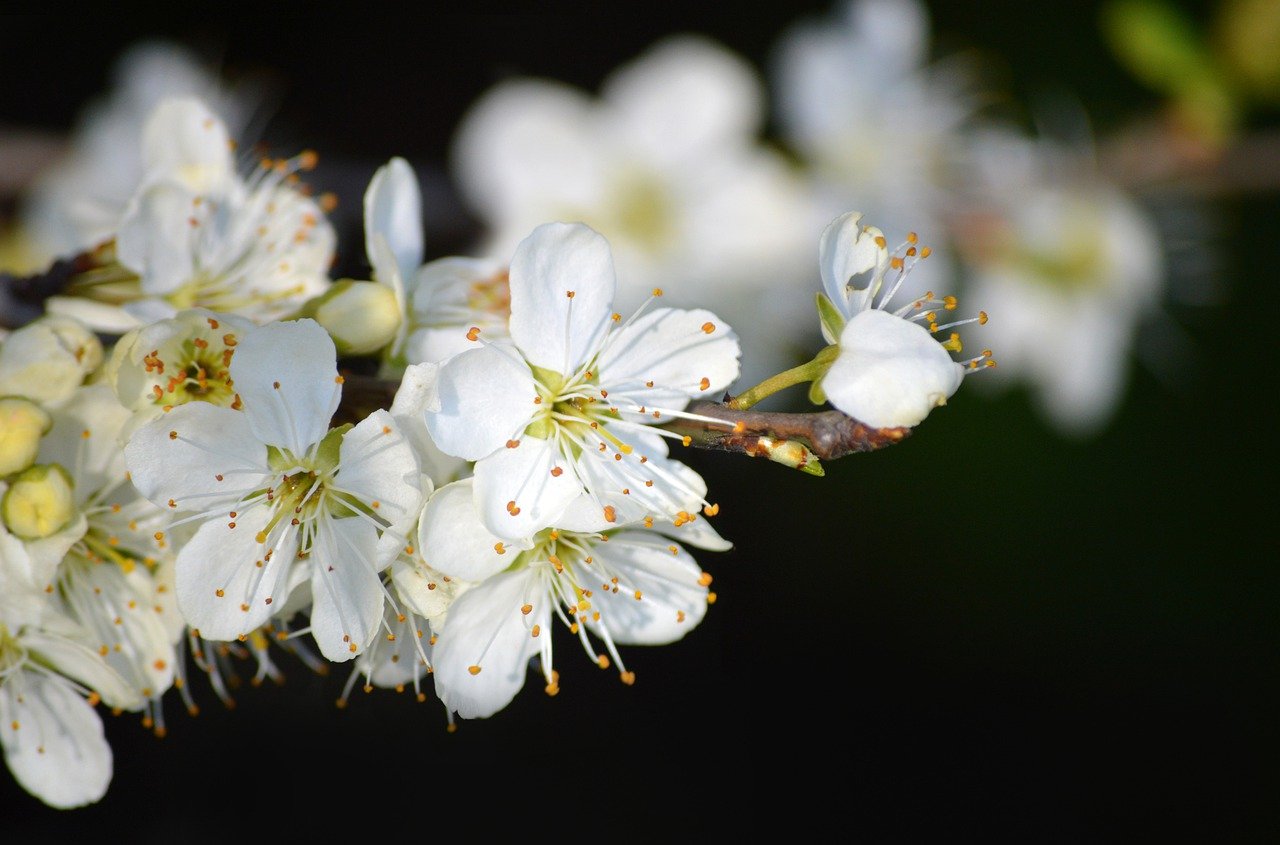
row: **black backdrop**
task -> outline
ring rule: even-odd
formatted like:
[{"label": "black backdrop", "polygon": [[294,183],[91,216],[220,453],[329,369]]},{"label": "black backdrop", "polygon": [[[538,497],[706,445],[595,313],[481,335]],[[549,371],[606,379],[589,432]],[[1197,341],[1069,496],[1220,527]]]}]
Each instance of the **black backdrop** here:
[{"label": "black backdrop", "polygon": [[[100,805],[70,813],[51,812],[0,775],[0,841],[94,833],[111,841],[197,841],[284,835],[343,817],[373,836],[526,830],[569,837],[779,830],[784,837],[988,833],[1060,840],[1141,832],[1172,824],[1190,834],[1248,837],[1273,828],[1280,673],[1274,506],[1273,342],[1266,305],[1274,299],[1280,207],[1269,194],[1215,202],[1211,209],[1224,233],[1214,303],[1166,307],[1193,354],[1174,387],[1134,367],[1131,392],[1112,426],[1091,441],[1062,441],[1037,418],[1024,394],[965,390],[900,447],[831,464],[824,480],[715,453],[688,456],[724,505],[718,527],[738,548],[706,562],[720,599],[699,629],[675,646],[625,653],[639,680],[629,689],[567,647],[560,649],[561,695],[551,700],[531,684],[507,711],[447,735],[439,706],[380,691],[334,708],[346,669],[322,679],[287,659],[285,687],[242,690],[231,712],[198,684],[203,713],[192,721],[173,702],[168,739],[154,740],[130,717],[106,720],[116,757],[114,785]],[[268,133],[284,150],[315,146],[324,156],[315,180],[343,191],[342,225],[351,225],[364,179],[393,153],[411,158],[432,190],[427,236],[432,256],[463,247],[471,226],[440,179],[449,135],[466,105],[496,80],[513,73],[551,76],[593,88],[607,71],[670,31],[699,30],[760,62],[783,25],[826,4],[800,2],[747,11],[716,5],[647,6],[634,13],[562,6],[538,15],[424,15],[424,24],[316,4],[285,11],[198,5],[157,16],[0,17],[0,122],[65,131],[123,46],[144,35],[179,37],[237,72],[271,70],[280,102]],[[1073,90],[1102,126],[1151,101],[1106,55],[1092,3],[933,2],[942,43],[986,50],[1015,94]]]}]

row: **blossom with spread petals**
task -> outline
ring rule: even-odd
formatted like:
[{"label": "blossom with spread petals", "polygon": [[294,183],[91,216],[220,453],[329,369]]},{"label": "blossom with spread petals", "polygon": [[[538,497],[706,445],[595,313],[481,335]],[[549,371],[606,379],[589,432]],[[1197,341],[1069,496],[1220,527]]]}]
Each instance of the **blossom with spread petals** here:
[{"label": "blossom with spread petals", "polygon": [[121,708],[138,706],[138,695],[95,651],[83,644],[84,630],[74,621],[57,612],[57,604],[44,587],[46,575],[0,523],[0,740],[6,763],[20,785],[46,803],[57,808],[72,808],[97,801],[104,795],[112,776],[112,755],[94,706],[100,701]]},{"label": "blossom with spread petals", "polygon": [[517,249],[510,266],[511,341],[487,344],[477,329],[469,333],[482,346],[459,354],[441,365],[426,424],[437,445],[448,454],[475,461],[475,493],[482,518],[492,534],[511,539],[525,538],[554,523],[585,489],[604,518],[621,524],[650,516],[685,521],[704,504],[705,484],[695,472],[667,457],[663,436],[680,437],[654,426],[681,417],[690,399],[716,395],[738,375],[738,341],[731,329],[710,312],[663,308],[643,309],[627,320],[612,309],[616,283],[610,247],[602,236],[583,224],[540,225]]},{"label": "blossom with spread petals", "polygon": [[[553,658],[553,629],[559,620],[601,668],[615,667],[624,683],[634,683],[635,674],[627,670],[617,645],[653,645],[674,642],[698,625],[714,597],[708,590],[711,579],[685,550],[662,533],[639,524],[614,529],[602,522],[586,496],[569,509],[565,517],[576,529],[546,529],[521,542],[504,541],[487,530],[476,509],[469,479],[440,488],[428,502],[418,531],[423,558],[444,573],[474,583],[452,602],[431,654],[436,691],[448,710],[464,718],[487,717],[506,706],[524,685],[531,658],[535,658],[549,695],[559,690]],[[665,526],[685,543],[719,551],[730,547],[704,520],[686,532]]]},{"label": "blossom with spread petals", "polygon": [[421,498],[418,464],[410,445],[389,412],[377,411],[355,426],[328,427],[342,394],[333,343],[321,327],[308,319],[253,328],[239,340],[230,370],[243,411],[196,401],[178,407],[135,432],[124,452],[135,484],[146,497],[199,526],[178,553],[176,583],[179,605],[185,618],[207,639],[229,640],[246,635],[286,608],[291,593],[310,581],[311,630],[323,654],[332,661],[348,660],[367,646],[381,623],[384,593],[379,574],[391,561],[379,553],[378,542],[387,529],[415,515]]}]

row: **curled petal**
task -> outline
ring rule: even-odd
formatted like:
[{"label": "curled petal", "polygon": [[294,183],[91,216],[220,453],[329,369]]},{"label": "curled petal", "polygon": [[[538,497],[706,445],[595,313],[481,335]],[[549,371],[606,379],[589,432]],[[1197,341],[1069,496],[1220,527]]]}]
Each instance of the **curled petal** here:
[{"label": "curled petal", "polygon": [[964,370],[923,327],[879,310],[870,310],[858,314],[848,322],[841,335],[838,355],[822,382],[822,387],[832,405],[860,422],[878,428],[915,426],[923,420],[933,408],[942,405],[959,388]]}]

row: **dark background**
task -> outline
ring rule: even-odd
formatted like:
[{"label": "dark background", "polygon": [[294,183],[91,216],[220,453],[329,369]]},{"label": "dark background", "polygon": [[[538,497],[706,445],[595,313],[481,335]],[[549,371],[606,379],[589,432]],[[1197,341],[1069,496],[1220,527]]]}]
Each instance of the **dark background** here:
[{"label": "dark background", "polygon": [[[1274,506],[1275,437],[1272,321],[1280,214],[1274,193],[1213,200],[1218,272],[1208,304],[1165,303],[1165,319],[1178,327],[1187,356],[1174,385],[1135,365],[1129,393],[1112,425],[1091,440],[1063,440],[1038,417],[1026,395],[967,388],[900,447],[829,464],[825,480],[727,454],[689,454],[724,507],[717,526],[738,548],[722,556],[701,555],[719,597],[703,625],[675,646],[624,651],[639,680],[631,689],[587,662],[566,637],[556,651],[562,694],[551,700],[532,682],[507,710],[447,735],[442,708],[381,690],[334,708],[347,669],[321,679],[287,657],[285,687],[240,690],[235,711],[224,710],[200,680],[194,686],[204,712],[194,721],[171,698],[168,738],[156,741],[130,716],[105,719],[117,762],[109,795],[90,809],[57,814],[0,776],[0,840],[96,833],[111,841],[198,841],[286,834],[341,817],[373,836],[524,830],[569,838],[647,832],[672,838],[776,827],[790,837],[989,833],[1050,840],[1140,835],[1171,827],[1191,835],[1246,839],[1276,831],[1280,629]],[[430,257],[464,248],[472,226],[444,182],[446,146],[463,109],[492,83],[510,74],[548,75],[593,89],[608,71],[668,32],[703,31],[759,63],[786,24],[826,3],[792,3],[765,9],[654,7],[602,16],[562,5],[550,14],[431,16],[427,25],[315,5],[229,17],[224,7],[198,6],[148,19],[119,16],[0,17],[0,123],[66,131],[84,100],[104,90],[109,64],[127,44],[147,34],[181,38],[237,75],[270,73],[279,104],[266,134],[285,151],[314,146],[323,157],[313,182],[340,191],[339,227],[352,226],[366,178],[391,154],[409,157],[428,187],[427,240]],[[1104,131],[1155,102],[1112,61],[1097,31],[1094,4],[1004,2],[930,3],[940,45],[985,52],[998,82],[1018,97],[1071,90]],[[344,258],[358,267],[360,243],[346,240]],[[1160,343],[1158,325],[1141,333],[1139,343]]]}]

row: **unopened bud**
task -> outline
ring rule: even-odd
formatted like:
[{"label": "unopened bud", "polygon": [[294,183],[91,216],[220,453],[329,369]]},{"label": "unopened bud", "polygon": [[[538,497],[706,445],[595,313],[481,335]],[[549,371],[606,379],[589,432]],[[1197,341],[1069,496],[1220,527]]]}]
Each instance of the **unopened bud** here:
[{"label": "unopened bud", "polygon": [[35,459],[38,452],[40,439],[51,427],[52,421],[49,415],[35,403],[21,397],[2,397],[0,401],[0,478],[28,468]]},{"label": "unopened bud", "polygon": [[392,288],[379,283],[343,279],[334,284],[321,296],[309,302],[304,311],[322,325],[330,334],[340,355],[364,355],[376,352],[392,342],[400,325],[401,313]]},{"label": "unopened bud", "polygon": [[22,539],[35,540],[53,535],[70,523],[75,514],[75,506],[72,480],[63,468],[55,463],[29,467],[10,481],[10,485],[0,502],[0,513],[9,532]]},{"label": "unopened bud", "polygon": [[756,455],[762,455],[773,461],[802,471],[808,474],[819,476],[825,475],[825,471],[816,455],[802,443],[794,440],[777,440],[762,436],[757,439]]},{"label": "unopened bud", "polygon": [[69,396],[103,361],[103,349],[97,337],[74,318],[58,315],[47,315],[12,333],[0,347],[0,394],[23,396],[41,403],[56,402]]}]

